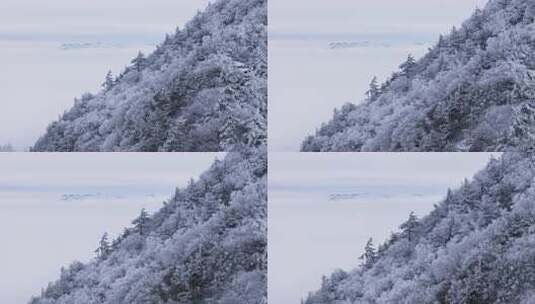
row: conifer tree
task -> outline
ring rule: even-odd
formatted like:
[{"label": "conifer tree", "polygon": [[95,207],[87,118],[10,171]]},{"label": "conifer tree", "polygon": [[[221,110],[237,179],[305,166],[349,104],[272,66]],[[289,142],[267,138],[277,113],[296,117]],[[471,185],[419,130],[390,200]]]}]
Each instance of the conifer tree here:
[{"label": "conifer tree", "polygon": [[535,151],[535,106],[531,102],[527,102],[518,107],[515,113],[515,119],[514,123],[512,127],[512,136],[516,141],[516,145],[519,146],[521,151]]},{"label": "conifer tree", "polygon": [[104,259],[111,253],[111,246],[108,240],[108,234],[106,233],[104,233],[99,243],[99,247],[95,250],[95,252],[99,258]]},{"label": "conifer tree", "polygon": [[414,58],[411,54],[409,54],[406,61],[400,65],[400,68],[402,75],[410,77],[412,75],[413,69],[416,64],[416,62]]},{"label": "conifer tree", "polygon": [[417,216],[413,213],[415,212],[411,212],[407,221],[403,223],[400,227],[401,228],[403,232],[403,236],[407,238],[409,242],[411,242],[416,239],[417,228],[419,224],[419,222]]},{"label": "conifer tree", "polygon": [[140,51],[137,56],[133,59],[131,63],[132,63],[136,71],[139,72],[145,67],[146,59],[144,54]]},{"label": "conifer tree", "polygon": [[115,79],[114,81],[113,75],[111,70],[109,70],[105,77],[105,80],[102,86],[106,91],[110,90],[114,85],[115,83]]},{"label": "conifer tree", "polygon": [[375,101],[378,97],[379,96],[381,91],[379,85],[378,86],[378,81],[376,76],[375,75],[372,79],[372,80],[369,85],[369,89],[366,93],[367,96],[369,101]]},{"label": "conifer tree", "polygon": [[146,232],[149,219],[148,213],[146,212],[145,208],[143,208],[140,213],[140,215],[131,223],[134,224],[134,225],[135,230],[141,235],[144,235]]},{"label": "conifer tree", "polygon": [[363,260],[362,266],[368,269],[372,267],[375,262],[377,258],[377,255],[376,250],[373,245],[373,240],[371,237],[366,244],[364,253],[360,256],[360,259]]}]

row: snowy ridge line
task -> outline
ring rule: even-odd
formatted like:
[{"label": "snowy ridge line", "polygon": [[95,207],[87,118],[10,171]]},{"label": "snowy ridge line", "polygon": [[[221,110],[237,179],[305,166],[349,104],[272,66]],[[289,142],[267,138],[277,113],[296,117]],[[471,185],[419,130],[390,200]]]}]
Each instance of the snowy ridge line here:
[{"label": "snowy ridge line", "polygon": [[76,303],[117,304],[174,303],[267,303],[267,156],[265,148],[245,149],[227,154],[223,160],[216,160],[211,167],[196,180],[192,180],[188,186],[180,189],[153,214],[148,214],[144,209],[132,222],[132,226],[125,228],[123,233],[113,240],[108,240],[108,235],[104,234],[95,253],[95,258],[88,263],[73,262],[68,268],[62,269],[60,278],[46,287],[40,295],[31,299],[30,304],[71,304]]},{"label": "snowy ridge line", "polygon": [[175,151],[201,151],[205,152],[230,151],[241,145],[258,147],[266,143],[267,130],[267,0],[220,0],[210,4],[204,12],[198,14],[182,29],[169,36],[148,56],[140,53],[124,71],[115,76],[111,71],[105,77],[102,90],[96,94],[87,93],[76,99],[73,107],[49,125],[46,132],[33,146],[32,151],[134,151],[138,152]]},{"label": "snowy ridge line", "polygon": [[535,157],[529,153],[505,153],[500,159],[491,159],[486,168],[476,174],[471,182],[465,181],[457,190],[450,190],[428,215],[420,219],[411,213],[408,218],[387,241],[377,246],[370,240],[364,250],[361,265],[349,271],[338,270],[329,277],[324,277],[320,290],[309,295],[304,304],[367,303],[508,303],[530,304],[535,302],[535,268],[532,262],[535,256],[533,251],[535,224]]},{"label": "snowy ridge line", "polygon": [[525,0],[494,0],[489,2],[483,10],[477,9],[469,19],[464,22],[461,28],[453,28],[448,35],[440,36],[427,54],[418,60],[409,55],[406,61],[382,85],[373,77],[363,102],[358,104],[348,103],[340,109],[336,109],[332,120],[320,126],[315,133],[304,140],[301,149],[308,152],[349,151],[371,152],[376,151],[421,152],[531,151],[535,140],[535,79],[533,71],[535,67],[535,46],[532,35],[535,16],[535,3]]}]

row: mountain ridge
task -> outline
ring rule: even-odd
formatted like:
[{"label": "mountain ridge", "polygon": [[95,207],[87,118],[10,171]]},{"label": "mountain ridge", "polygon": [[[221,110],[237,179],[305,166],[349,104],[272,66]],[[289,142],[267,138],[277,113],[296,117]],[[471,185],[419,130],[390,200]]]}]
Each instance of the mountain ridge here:
[{"label": "mountain ridge", "polygon": [[74,262],[67,268],[62,269],[60,278],[43,289],[41,295],[32,299],[30,304],[91,304],[192,303],[267,304],[267,156],[265,148],[253,149],[249,148],[230,153],[222,160],[216,160],[213,165],[196,180],[192,180],[187,187],[177,189],[172,198],[165,202],[161,209],[150,215],[143,210],[127,229],[114,240],[110,241],[103,235],[95,258],[87,263]]},{"label": "mountain ridge", "polygon": [[33,146],[32,151],[190,151],[231,151],[235,145],[261,146],[266,143],[267,109],[267,0],[218,0],[208,6],[204,12],[198,14],[181,30],[169,36],[147,57],[140,53],[118,77],[108,74],[103,85],[103,90],[96,94],[87,93],[76,99],[73,107],[48,126],[47,131]]},{"label": "mountain ridge", "polygon": [[449,191],[444,199],[437,204],[432,212],[420,219],[412,214],[388,240],[375,249],[371,240],[366,247],[359,267],[348,272],[340,270],[328,277],[324,277],[321,290],[310,294],[304,304],[378,303],[532,303],[535,299],[535,268],[531,262],[535,256],[533,249],[535,234],[535,158],[530,153],[507,153],[498,159],[494,159],[470,181],[465,181],[459,189]]},{"label": "mountain ridge", "polygon": [[453,28],[449,35],[441,36],[435,46],[419,60],[409,57],[389,79],[381,85],[376,80],[372,81],[365,101],[358,105],[348,104],[336,110],[331,121],[321,126],[314,135],[306,138],[301,147],[302,151],[314,152],[325,151],[521,151],[532,150],[535,139],[535,57],[531,34],[534,28],[535,3],[524,0],[491,0],[483,10],[478,9],[459,29]]}]

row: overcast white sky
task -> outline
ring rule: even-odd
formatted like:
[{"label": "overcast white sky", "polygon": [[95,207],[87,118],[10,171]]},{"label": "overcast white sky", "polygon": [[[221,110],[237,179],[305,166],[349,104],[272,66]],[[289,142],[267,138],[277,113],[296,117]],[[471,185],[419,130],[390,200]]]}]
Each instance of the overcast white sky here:
[{"label": "overcast white sky", "polygon": [[398,33],[415,32],[428,32],[439,33],[449,29],[455,24],[459,24],[475,9],[476,5],[483,6],[488,0],[405,0],[401,1],[385,0],[340,0],[320,1],[298,0],[269,0],[270,31],[274,33],[374,33],[394,32]]},{"label": "overcast white sky", "polygon": [[28,154],[22,153],[0,153],[0,191],[5,187],[10,185],[27,186],[38,186],[42,189],[48,187],[56,188],[83,187],[135,186],[144,185],[148,188],[152,186],[164,185],[172,188],[176,185],[182,184],[206,169],[216,157],[222,159],[225,153],[32,153]]},{"label": "overcast white sky", "polygon": [[[82,153],[52,154],[48,153],[0,153],[0,244],[4,244],[0,253],[0,303],[24,304],[50,282],[59,278],[60,267],[69,265],[74,260],[87,261],[94,256],[94,251],[102,234],[107,231],[113,238],[130,224],[143,207],[152,213],[161,207],[163,200],[170,198],[177,186],[184,187],[191,177],[196,178],[209,167],[217,155],[220,159],[225,155],[212,153]],[[102,195],[78,201],[61,201],[62,194],[96,194]]]},{"label": "overcast white sky", "polygon": [[502,153],[282,153],[272,152],[269,156],[270,165],[269,180],[270,191],[314,191],[319,188],[321,192],[328,191],[354,189],[358,187],[365,187],[399,185],[410,185],[438,187],[439,191],[445,193],[444,185],[456,186],[461,184],[462,180],[461,176],[471,177],[474,172],[482,168],[492,155],[498,157]]},{"label": "overcast white sky", "polygon": [[1,0],[0,5],[0,38],[4,35],[29,37],[44,36],[95,35],[102,36],[123,35],[162,37],[166,32],[170,32],[177,26],[181,26],[193,16],[198,10],[202,10],[209,2],[208,0],[155,0],[151,1],[137,0],[122,1],[118,0],[49,0],[45,1],[33,0]]},{"label": "overcast white sky", "polygon": [[[372,236],[376,244],[380,243],[406,219],[412,210],[420,217],[427,214],[445,196],[447,189],[459,187],[464,178],[470,178],[487,163],[491,155],[486,153],[271,153],[269,157],[270,164],[269,179],[269,227],[268,231],[269,245],[268,251],[269,261],[268,291],[270,304],[297,303],[309,292],[319,289],[322,275],[328,275],[336,269],[350,270],[357,266],[366,241]],[[345,201],[329,201],[329,195],[336,193],[360,193],[360,197]]]}]

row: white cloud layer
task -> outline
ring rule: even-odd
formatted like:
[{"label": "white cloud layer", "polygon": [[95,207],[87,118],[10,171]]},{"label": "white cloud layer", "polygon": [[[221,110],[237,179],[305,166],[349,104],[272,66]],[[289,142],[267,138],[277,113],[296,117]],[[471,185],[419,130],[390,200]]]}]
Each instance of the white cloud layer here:
[{"label": "white cloud layer", "polygon": [[124,1],[116,0],[49,0],[45,1],[31,0],[2,0],[0,4],[0,34],[23,35],[36,34],[43,35],[102,34],[109,35],[133,34],[137,35],[150,34],[162,35],[166,32],[173,30],[177,26],[183,26],[198,10],[202,10],[210,1],[206,0],[190,0],[186,1],[160,0],[151,1],[135,0]]}]

